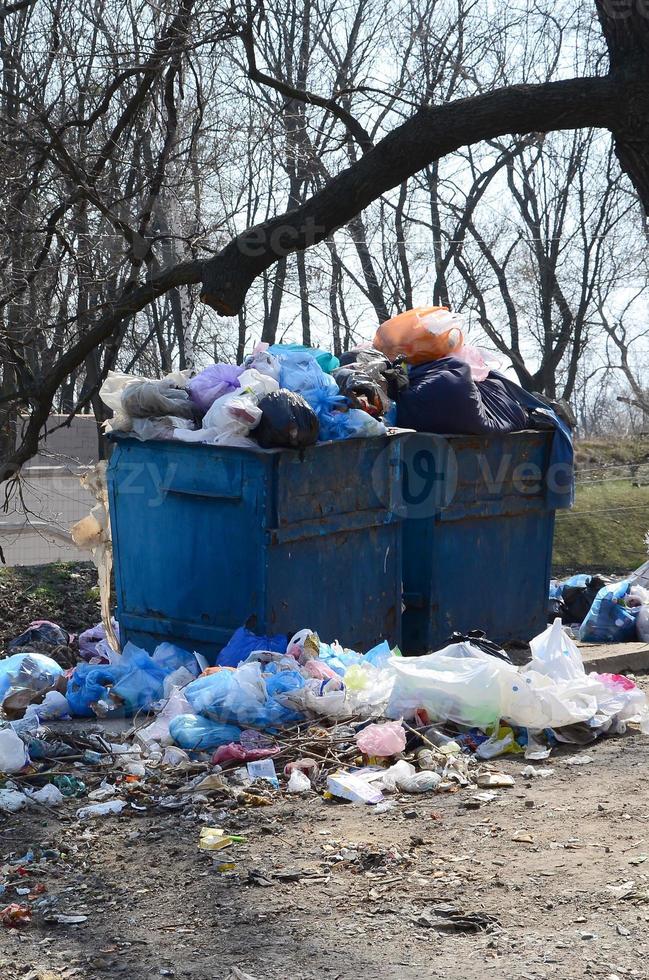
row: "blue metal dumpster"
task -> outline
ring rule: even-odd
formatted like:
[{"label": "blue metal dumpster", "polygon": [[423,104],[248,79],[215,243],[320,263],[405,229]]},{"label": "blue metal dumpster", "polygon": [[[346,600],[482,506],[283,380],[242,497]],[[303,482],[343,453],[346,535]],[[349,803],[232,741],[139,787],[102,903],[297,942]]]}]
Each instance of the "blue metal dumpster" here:
[{"label": "blue metal dumpster", "polygon": [[403,650],[411,656],[441,648],[451,632],[481,629],[494,641],[528,640],[546,627],[555,512],[546,501],[548,482],[553,478],[549,465],[553,431],[527,431],[489,436],[437,436],[419,433],[408,437],[402,451],[403,576],[404,587]]},{"label": "blue metal dumpster", "polygon": [[170,442],[141,442],[129,437],[113,436],[114,446],[107,472],[115,567],[118,618],[122,637],[150,650],[164,639],[214,658],[236,628],[244,624],[259,634],[291,633],[308,626],[324,638],[363,651],[383,639],[401,643],[401,527],[392,505],[399,478],[400,438],[388,436],[326,444],[302,451],[261,451]]}]

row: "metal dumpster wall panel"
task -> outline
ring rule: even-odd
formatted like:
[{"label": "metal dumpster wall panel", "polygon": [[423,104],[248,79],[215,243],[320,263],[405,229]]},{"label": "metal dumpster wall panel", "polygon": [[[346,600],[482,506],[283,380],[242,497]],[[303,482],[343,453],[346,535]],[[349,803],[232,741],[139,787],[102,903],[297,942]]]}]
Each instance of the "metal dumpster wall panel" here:
[{"label": "metal dumpster wall panel", "polygon": [[[401,541],[393,523],[381,526],[365,527],[321,536],[314,547],[313,539],[302,539],[270,548],[268,552],[269,605],[268,620],[273,625],[273,631],[294,630],[320,622],[337,625],[327,631],[317,628],[321,637],[330,641],[336,639],[353,649],[365,651],[384,637],[396,639],[400,634],[401,608]],[[282,585],[287,566],[291,568],[291,577],[300,583],[300,590],[286,590]]]},{"label": "metal dumpster wall panel", "polygon": [[192,446],[169,442],[143,442],[118,436],[108,469],[118,614],[123,636],[150,650],[163,638],[214,657],[237,627],[245,623],[260,633],[287,632],[310,626],[326,638],[366,648],[383,638],[400,643],[401,609],[400,525],[390,507],[398,474],[399,438],[380,438],[314,447],[301,454],[290,452],[265,453],[225,447]]},{"label": "metal dumpster wall panel", "polygon": [[[442,647],[453,630],[483,629],[495,641],[528,640],[545,627],[555,513],[547,507],[546,495],[552,432],[525,432],[487,437],[444,437],[445,451],[441,454],[437,446],[437,460],[443,459],[445,473],[438,474],[444,490],[435,489],[442,500],[439,506],[425,508],[420,499],[415,505],[405,499],[403,509],[403,566],[405,610],[403,624],[404,650],[409,654],[420,654]],[[419,434],[403,450],[404,475],[412,464],[414,451],[425,452],[427,437]]]}]

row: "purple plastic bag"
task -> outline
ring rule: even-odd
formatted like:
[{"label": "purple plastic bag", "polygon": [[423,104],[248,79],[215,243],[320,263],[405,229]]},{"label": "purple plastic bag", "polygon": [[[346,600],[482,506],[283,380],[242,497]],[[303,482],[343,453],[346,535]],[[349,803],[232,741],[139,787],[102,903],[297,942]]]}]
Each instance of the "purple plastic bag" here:
[{"label": "purple plastic bag", "polygon": [[[108,663],[108,657],[105,652],[104,645],[106,641],[106,634],[102,623],[98,623],[97,625],[86,630],[81,633],[78,638],[79,650],[79,654],[82,659],[89,661],[95,658],[104,660]],[[119,639],[119,627],[115,619],[111,619],[115,634]]]},{"label": "purple plastic bag", "polygon": [[217,398],[234,391],[240,387],[238,379],[240,374],[244,371],[244,367],[225,363],[216,363],[205,369],[189,381],[188,388],[191,399],[203,413],[206,413]]}]

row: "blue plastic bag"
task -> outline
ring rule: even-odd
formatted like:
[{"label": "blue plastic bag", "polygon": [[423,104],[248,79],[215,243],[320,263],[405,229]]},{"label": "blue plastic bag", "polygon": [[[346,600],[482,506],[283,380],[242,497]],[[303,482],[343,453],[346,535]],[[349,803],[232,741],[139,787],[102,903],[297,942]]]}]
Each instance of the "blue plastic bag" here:
[{"label": "blue plastic bag", "polygon": [[218,723],[202,716],[191,714],[182,714],[173,718],[169,725],[170,736],[176,744],[183,749],[190,751],[195,750],[203,750],[207,751],[215,749],[222,745],[240,741],[241,735],[241,729],[232,725]]},{"label": "blue plastic bag", "polygon": [[330,374],[335,370],[340,367],[340,360],[334,355],[327,351],[317,348],[312,348],[297,344],[276,344],[269,347],[268,352],[278,357],[288,353],[306,353],[312,356],[325,373]]},{"label": "blue plastic bag", "polygon": [[257,636],[243,626],[235,631],[230,639],[220,652],[215,663],[223,667],[236,667],[248,658],[252,652],[261,650],[280,653],[285,653],[288,645],[288,637],[280,634],[273,636]]},{"label": "blue plastic bag", "polygon": [[347,412],[331,411],[324,410],[319,416],[320,428],[320,441],[324,441],[370,437],[386,434],[385,424],[361,409],[351,409]]},{"label": "blue plastic bag", "polygon": [[119,665],[91,665],[83,663],[78,665],[69,679],[66,695],[73,714],[82,717],[92,717],[94,713],[92,705],[101,700],[106,701],[114,711],[121,711],[128,716],[142,710],[148,711],[164,694],[164,679],[179,666],[179,654],[187,653],[170,644],[162,644],[161,663],[142,649],[129,642],[125,645]]},{"label": "blue plastic bag", "polygon": [[[271,690],[277,693],[297,687],[296,674],[303,685],[303,679],[298,671],[285,671],[264,678],[261,666],[257,661],[239,666],[236,670],[225,669],[199,678],[184,689],[184,694],[196,713],[204,715],[215,721],[226,724],[265,729],[291,723],[302,717],[282,706],[268,691],[267,683],[271,685]],[[282,674],[288,675],[282,680]]]},{"label": "blue plastic bag", "polygon": [[195,678],[201,673],[201,669],[194,653],[192,653],[169,642],[163,642],[156,647],[152,656],[153,662],[163,669],[166,675],[173,673],[177,669],[182,668],[187,669]]},{"label": "blue plastic bag", "polygon": [[325,412],[331,412],[334,407],[346,404],[346,400],[340,393],[335,378],[324,372],[314,357],[306,350],[288,351],[277,355],[281,365],[280,378],[280,387],[299,393],[303,397],[318,416]]},{"label": "blue plastic bag", "polygon": [[363,663],[368,663],[375,667],[382,668],[386,666],[388,661],[392,655],[392,652],[388,642],[384,640],[366,653],[363,659]]},{"label": "blue plastic bag", "polygon": [[68,680],[66,696],[72,715],[80,717],[95,717],[92,705],[101,700],[110,704],[110,689],[126,672],[125,668],[117,666],[105,665],[93,665],[86,663],[79,663]]},{"label": "blue plastic bag", "polygon": [[626,608],[624,602],[631,584],[628,579],[621,582],[606,585],[598,592],[589,612],[581,625],[579,633],[580,639],[585,642],[606,643],[628,642],[637,638],[636,623],[639,608]]},{"label": "blue plastic bag", "polygon": [[36,691],[42,691],[53,686],[63,671],[59,664],[47,656],[37,653],[26,652],[22,653],[16,653],[0,662],[0,704],[8,691],[12,686],[21,687],[28,687]]}]

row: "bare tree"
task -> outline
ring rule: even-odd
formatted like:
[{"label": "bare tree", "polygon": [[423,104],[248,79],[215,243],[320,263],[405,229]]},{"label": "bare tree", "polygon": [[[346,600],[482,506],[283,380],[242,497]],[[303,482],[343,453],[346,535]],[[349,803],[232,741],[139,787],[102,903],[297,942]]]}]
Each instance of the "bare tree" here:
[{"label": "bare tree", "polygon": [[[5,453],[3,477],[16,470],[36,451],[41,430],[62,388],[85,380],[81,405],[91,404],[103,372],[114,363],[125,342],[137,348],[150,336],[157,339],[160,364],[170,356],[170,340],[187,360],[185,333],[190,293],[185,292],[185,318],[174,311],[171,297],[200,283],[202,301],[223,316],[239,316],[256,302],[257,285],[277,264],[320,244],[336,276],[328,286],[329,308],[343,309],[338,229],[348,225],[366,290],[370,281],[361,256],[370,231],[366,223],[357,235],[359,216],[375,202],[390,201],[402,243],[411,214],[400,186],[421,172],[437,194],[443,158],[463,148],[502,144],[504,136],[606,128],[613,134],[617,157],[646,209],[649,205],[649,19],[644,0],[594,0],[602,34],[598,42],[590,22],[579,23],[593,49],[592,61],[574,77],[566,77],[559,60],[549,75],[544,53],[537,81],[509,81],[506,32],[483,35],[483,56],[490,66],[486,83],[479,75],[479,37],[467,40],[466,21],[448,20],[449,4],[422,1],[407,30],[417,36],[434,22],[430,35],[440,53],[440,66],[406,119],[403,92],[358,76],[358,41],[346,73],[332,79],[332,66],[345,63],[342,33],[318,28],[319,45],[330,54],[324,78],[315,67],[306,79],[324,92],[305,90],[303,74],[284,94],[264,78],[260,83],[291,102],[299,154],[293,167],[296,195],[283,198],[262,179],[267,217],[255,202],[246,221],[246,194],[239,188],[228,194],[235,206],[211,221],[182,208],[183,220],[165,221],[170,185],[178,160],[197,156],[178,124],[181,93],[191,90],[199,134],[213,136],[212,162],[217,166],[220,143],[232,139],[242,115],[241,91],[252,82],[248,47],[251,33],[258,53],[264,9],[244,4],[199,7],[200,0],[174,0],[155,8],[133,6],[129,0],[103,0],[81,17],[61,0],[35,2],[3,17],[1,128],[5,137],[0,172],[9,202],[3,240],[6,272],[2,286],[2,429],[8,431],[18,412],[27,412],[26,425],[15,449]],[[406,301],[416,290],[410,267],[399,248],[395,254],[398,272],[389,291],[378,279],[384,303]],[[522,222],[535,220],[526,186],[540,193],[536,175],[512,166],[510,192],[523,194]],[[438,296],[449,290],[443,247],[435,252]],[[261,171],[269,158],[262,141],[269,120],[255,117]],[[550,284],[552,324],[563,323],[562,302]],[[308,6],[312,25],[334,15],[314,4]],[[521,58],[533,78],[534,45],[528,45]],[[225,77],[239,61],[247,66],[245,79]],[[439,206],[431,196],[431,225],[439,234]],[[202,199],[210,201],[213,185],[206,179]],[[312,37],[299,22],[295,37]],[[350,331],[340,311],[337,330]],[[312,130],[315,106],[320,114],[315,136]],[[471,4],[462,2],[466,17],[471,18]],[[450,83],[436,90],[438,76]],[[239,102],[228,104],[236,88]]]}]

